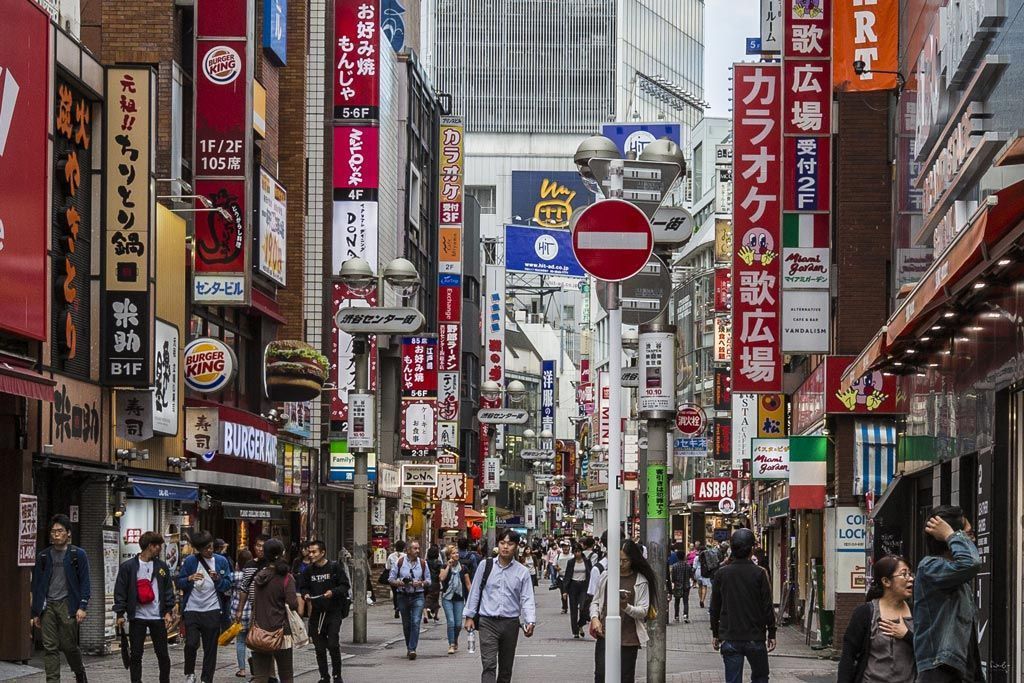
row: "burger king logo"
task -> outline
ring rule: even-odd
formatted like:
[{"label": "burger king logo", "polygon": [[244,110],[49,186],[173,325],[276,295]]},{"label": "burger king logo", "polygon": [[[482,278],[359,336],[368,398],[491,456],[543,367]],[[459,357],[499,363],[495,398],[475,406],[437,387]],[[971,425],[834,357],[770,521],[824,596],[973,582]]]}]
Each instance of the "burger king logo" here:
[{"label": "burger king logo", "polygon": [[212,393],[222,390],[234,377],[237,367],[237,363],[233,350],[220,340],[209,338],[199,338],[189,343],[184,350],[184,380],[187,388],[202,393]]},{"label": "burger king logo", "polygon": [[203,71],[207,79],[216,85],[227,85],[234,81],[241,72],[242,62],[237,52],[231,47],[220,45],[211,49],[205,56],[203,64]]}]

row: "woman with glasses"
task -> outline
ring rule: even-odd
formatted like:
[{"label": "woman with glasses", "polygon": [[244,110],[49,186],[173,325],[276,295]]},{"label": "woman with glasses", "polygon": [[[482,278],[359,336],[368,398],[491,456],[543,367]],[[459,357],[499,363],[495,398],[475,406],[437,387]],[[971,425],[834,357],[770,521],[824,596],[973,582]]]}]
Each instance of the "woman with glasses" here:
[{"label": "woman with glasses", "polygon": [[[618,596],[621,619],[621,658],[620,679],[622,683],[635,681],[637,653],[650,640],[645,626],[651,605],[659,604],[657,581],[653,569],[644,557],[641,547],[631,540],[625,540],[619,555],[619,565],[620,587]],[[596,593],[590,607],[590,633],[597,640],[595,648],[595,683],[605,683],[604,659],[605,655],[605,625],[607,613],[607,601],[617,597],[607,595],[607,580],[609,572],[615,571],[613,566],[601,575]]]},{"label": "woman with glasses", "polygon": [[913,681],[916,676],[913,639],[913,617],[907,601],[913,596],[914,576],[907,562],[900,556],[886,555],[871,566],[872,581],[866,597],[868,601],[854,611],[844,636],[842,654],[839,666],[838,683],[894,683],[898,681]]}]

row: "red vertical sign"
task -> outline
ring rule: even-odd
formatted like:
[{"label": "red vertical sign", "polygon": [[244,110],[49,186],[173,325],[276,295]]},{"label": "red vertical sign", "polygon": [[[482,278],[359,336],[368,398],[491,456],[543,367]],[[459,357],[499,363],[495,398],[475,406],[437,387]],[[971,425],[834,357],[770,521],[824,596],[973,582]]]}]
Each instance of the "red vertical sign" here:
[{"label": "red vertical sign", "polygon": [[402,338],[400,360],[401,407],[400,446],[405,457],[435,457],[437,452],[437,396],[438,382],[437,359],[437,339],[429,335]]},{"label": "red vertical sign", "polygon": [[335,74],[333,89],[334,119],[357,120],[379,119],[380,15],[380,0],[336,0],[334,4],[335,28],[334,35],[335,41],[334,52]]},{"label": "red vertical sign", "polygon": [[733,391],[739,393],[778,392],[782,389],[781,317],[781,235],[782,81],[780,64],[735,64],[734,69],[735,107],[733,123],[734,157],[733,325]]}]

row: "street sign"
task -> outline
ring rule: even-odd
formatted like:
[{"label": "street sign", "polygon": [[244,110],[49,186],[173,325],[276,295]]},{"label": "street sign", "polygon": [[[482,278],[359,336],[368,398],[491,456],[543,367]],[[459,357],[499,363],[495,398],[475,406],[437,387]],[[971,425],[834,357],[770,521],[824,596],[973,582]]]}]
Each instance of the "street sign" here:
[{"label": "street sign", "polygon": [[552,496],[559,496],[559,497],[563,495],[563,487],[558,485],[554,485],[549,488],[549,494]]},{"label": "street sign", "polygon": [[524,460],[534,460],[541,461],[554,460],[555,455],[554,451],[548,450],[526,449],[520,452],[520,457]]},{"label": "street sign", "polygon": [[608,470],[608,463],[604,461],[598,461],[596,462],[592,462],[589,464],[589,468],[595,471],[604,470]]},{"label": "street sign", "polygon": [[759,55],[762,51],[762,42],[760,37],[748,37],[746,40],[746,55]]},{"label": "street sign", "polygon": [[339,310],[335,317],[336,324],[340,330],[350,334],[409,334],[414,333],[421,329],[425,323],[424,316],[418,310],[411,308],[388,308],[346,307]]},{"label": "street sign", "polygon": [[[587,165],[603,189],[606,197],[617,197],[623,199],[640,208],[648,218],[652,218],[662,202],[680,175],[680,167],[675,163],[634,160],[590,159]],[[611,180],[612,170],[620,165],[622,169],[622,189],[620,193],[611,189]]]},{"label": "street sign", "polygon": [[478,411],[477,416],[478,421],[482,424],[502,424],[517,425],[526,424],[529,420],[529,415],[528,411],[524,409],[506,408],[499,408],[495,409],[482,409]]},{"label": "street sign", "polygon": [[684,245],[694,233],[694,218],[686,209],[675,207],[661,207],[655,213],[651,221],[654,240],[656,244],[674,248]]},{"label": "street sign", "polygon": [[[661,258],[652,254],[643,268],[636,275],[621,283],[620,305],[623,324],[641,325],[653,321],[667,306],[672,293],[671,271]],[[611,284],[598,280],[598,300],[603,303],[607,298],[605,289]]]},{"label": "street sign", "polygon": [[705,413],[703,409],[693,404],[684,404],[678,408],[676,415],[675,421],[677,429],[686,437],[692,437],[702,435],[706,432],[707,423]]},{"label": "street sign", "polygon": [[586,207],[574,220],[572,240],[573,251],[582,267],[597,279],[611,282],[627,280],[642,270],[652,253],[653,243],[650,222],[642,211],[631,203],[618,199],[606,199]]},{"label": "street sign", "polygon": [[624,388],[637,388],[639,385],[639,367],[622,367],[620,386]]},{"label": "street sign", "polygon": [[700,436],[702,437],[690,437],[674,438],[673,453],[676,457],[706,457],[708,454],[708,437]]}]

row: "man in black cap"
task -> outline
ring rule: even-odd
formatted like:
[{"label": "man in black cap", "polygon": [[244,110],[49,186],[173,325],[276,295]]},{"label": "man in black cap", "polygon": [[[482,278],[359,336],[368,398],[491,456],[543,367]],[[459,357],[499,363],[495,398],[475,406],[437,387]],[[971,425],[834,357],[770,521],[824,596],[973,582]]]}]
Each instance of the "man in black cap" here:
[{"label": "man in black cap", "polygon": [[742,683],[744,658],[751,664],[751,683],[767,683],[769,679],[768,653],[776,648],[776,627],[770,584],[766,570],[750,561],[756,538],[749,529],[738,529],[733,533],[731,541],[731,560],[718,568],[714,575],[710,612],[714,648],[721,651],[724,663],[726,683]]}]

